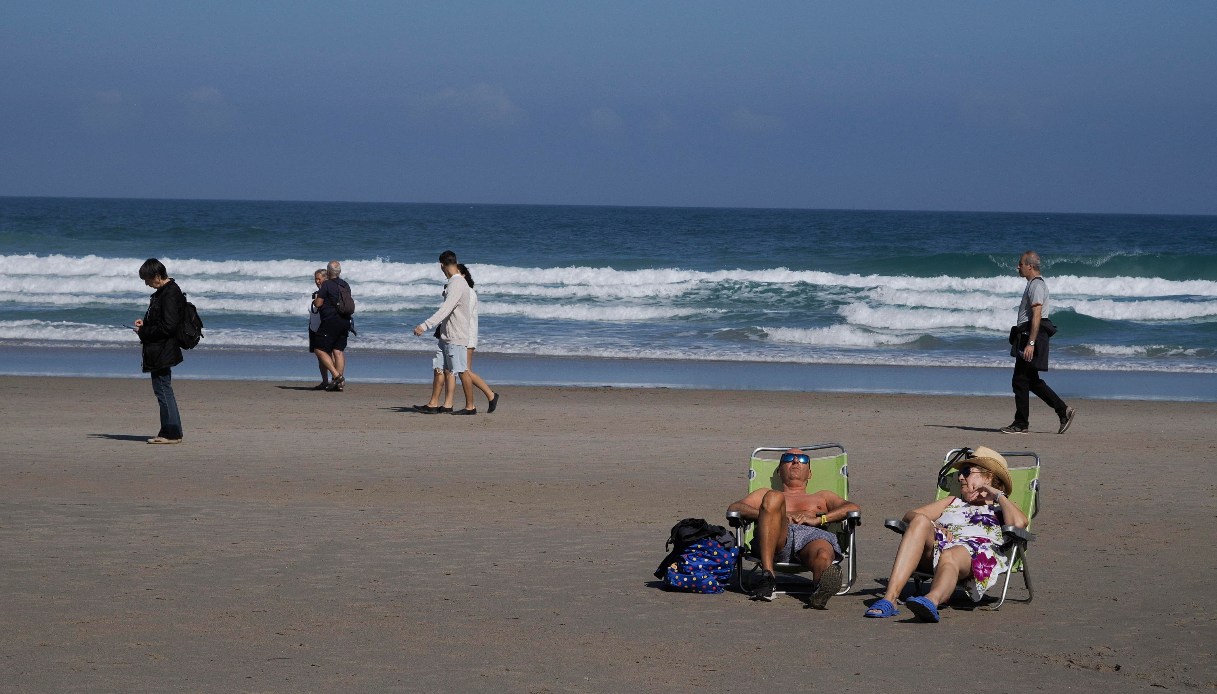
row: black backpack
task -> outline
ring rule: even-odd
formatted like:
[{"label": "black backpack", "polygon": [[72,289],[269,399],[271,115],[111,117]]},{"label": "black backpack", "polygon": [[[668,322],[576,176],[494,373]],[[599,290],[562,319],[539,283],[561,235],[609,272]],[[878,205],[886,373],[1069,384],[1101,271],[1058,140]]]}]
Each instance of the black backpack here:
[{"label": "black backpack", "polygon": [[183,293],[184,305],[181,318],[177,331],[176,340],[181,348],[189,350],[197,346],[203,336],[203,329],[204,325],[194,305],[190,302],[185,300],[185,296]]},{"label": "black backpack", "polygon": [[735,536],[731,531],[721,526],[710,524],[702,518],[687,518],[678,522],[672,529],[665,547],[672,549],[659,565],[654,575],[661,579],[665,576],[667,568],[681,556],[687,548],[697,542],[708,538],[716,540],[723,548],[729,550],[736,546]]},{"label": "black backpack", "polygon": [[355,302],[353,298],[348,284],[342,283],[338,285],[339,293],[339,297],[335,307],[339,315],[343,318],[349,319],[355,312]]}]

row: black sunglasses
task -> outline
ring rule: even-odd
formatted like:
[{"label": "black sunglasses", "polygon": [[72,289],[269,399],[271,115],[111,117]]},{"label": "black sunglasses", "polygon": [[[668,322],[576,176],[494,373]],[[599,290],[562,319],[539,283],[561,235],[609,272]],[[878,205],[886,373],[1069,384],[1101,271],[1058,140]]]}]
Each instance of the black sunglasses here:
[{"label": "black sunglasses", "polygon": [[783,453],[779,460],[779,464],[795,463],[800,464],[809,465],[810,461],[810,457],[806,454]]}]

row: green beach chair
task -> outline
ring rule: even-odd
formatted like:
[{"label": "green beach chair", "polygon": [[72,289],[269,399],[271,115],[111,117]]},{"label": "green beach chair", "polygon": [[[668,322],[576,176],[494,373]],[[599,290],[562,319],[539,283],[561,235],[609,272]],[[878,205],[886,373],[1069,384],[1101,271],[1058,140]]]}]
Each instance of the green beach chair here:
[{"label": "green beach chair", "polygon": [[[1026,604],[1033,600],[1033,591],[1027,563],[1027,549],[1034,536],[1030,531],[1032,520],[1038,513],[1040,505],[1040,458],[1036,453],[1029,451],[1006,452],[998,451],[1009,463],[1008,471],[1014,486],[1008,496],[1028,517],[1028,526],[1024,529],[1006,525],[1001,527],[1006,539],[1003,549],[1010,567],[1002,583],[1002,592],[997,604],[987,609],[998,610],[1006,601],[1012,576],[1016,573],[1021,574],[1027,593]],[[936,500],[959,495],[960,485],[958,477],[948,467],[968,449],[958,448],[947,452],[938,474]],[[932,581],[933,574],[917,571],[912,576],[917,594],[924,594],[925,585]],[[908,527],[903,520],[887,519],[884,526],[902,535]],[[1021,466],[1015,466],[1016,461],[1026,463]]]},{"label": "green beach chair", "polygon": [[[832,491],[848,501],[849,483],[846,449],[840,444],[833,443],[766,447],[755,448],[750,457],[748,471],[748,494],[762,488],[782,489],[777,470],[781,454],[791,448],[801,449],[810,456],[810,476],[807,488],[808,493],[824,490]],[[842,570],[842,586],[837,595],[846,594],[857,579],[856,529],[861,523],[861,514],[854,510],[842,521],[830,524],[826,529],[836,533],[843,557],[838,563]],[[736,534],[737,545],[741,548],[736,569],[737,587],[743,592],[743,564],[746,559],[757,560],[751,546],[755,530],[755,523],[734,512],[729,512],[726,519]],[[809,568],[796,561],[775,564],[780,582],[776,594],[800,595],[813,593],[814,584],[810,580],[797,574],[810,573]]]}]

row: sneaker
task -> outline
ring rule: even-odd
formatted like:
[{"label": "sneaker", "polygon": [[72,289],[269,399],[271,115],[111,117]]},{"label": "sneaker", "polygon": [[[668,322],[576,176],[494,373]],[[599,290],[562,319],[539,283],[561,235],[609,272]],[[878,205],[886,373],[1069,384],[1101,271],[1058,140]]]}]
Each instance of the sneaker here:
[{"label": "sneaker", "polygon": [[776,578],[774,574],[763,569],[758,565],[751,573],[750,580],[751,585],[748,592],[752,600],[756,600],[773,601],[776,596]]},{"label": "sneaker", "polygon": [[1072,407],[1067,407],[1065,414],[1060,417],[1060,426],[1057,433],[1060,434],[1064,434],[1070,427],[1076,415],[1076,409]]},{"label": "sneaker", "polygon": [[833,564],[822,572],[819,583],[812,594],[809,603],[813,609],[826,609],[826,605],[829,599],[835,596],[841,588],[843,581],[842,571],[838,564]]},{"label": "sneaker", "polygon": [[1006,434],[1024,434],[1028,433],[1028,427],[1013,423],[1005,427],[1002,427],[999,431]]},{"label": "sneaker", "polygon": [[157,436],[146,440],[146,443],[151,444],[178,444],[182,443],[183,438],[176,438],[176,439]]}]

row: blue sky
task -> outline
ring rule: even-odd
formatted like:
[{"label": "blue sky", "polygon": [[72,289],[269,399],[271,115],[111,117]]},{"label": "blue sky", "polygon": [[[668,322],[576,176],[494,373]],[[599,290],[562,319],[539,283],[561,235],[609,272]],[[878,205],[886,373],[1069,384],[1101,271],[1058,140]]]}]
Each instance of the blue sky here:
[{"label": "blue sky", "polygon": [[73,2],[12,0],[0,6],[0,195],[967,210],[1217,214],[1217,2],[694,2],[566,1],[544,2]]}]

